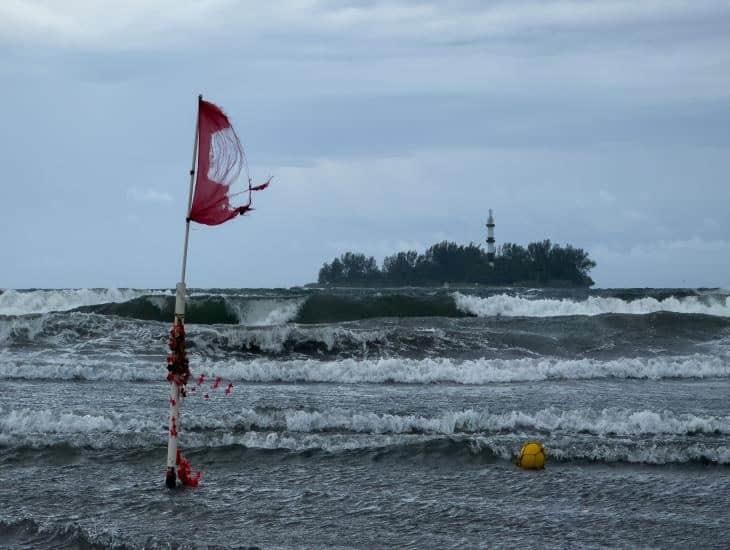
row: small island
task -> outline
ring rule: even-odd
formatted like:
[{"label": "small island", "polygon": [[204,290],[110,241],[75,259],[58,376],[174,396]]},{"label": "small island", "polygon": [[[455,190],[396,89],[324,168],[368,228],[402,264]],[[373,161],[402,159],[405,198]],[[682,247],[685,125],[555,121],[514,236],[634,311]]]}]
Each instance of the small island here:
[{"label": "small island", "polygon": [[596,265],[587,252],[568,244],[561,246],[547,239],[524,246],[511,243],[502,244],[493,255],[474,243],[463,245],[445,241],[432,245],[422,255],[414,250],[403,251],[385,258],[380,267],[374,257],[367,257],[362,253],[347,252],[323,265],[319,272],[318,283],[323,285],[346,286],[441,286],[445,284],[466,285],[553,287],[590,287],[595,283],[588,274]]}]

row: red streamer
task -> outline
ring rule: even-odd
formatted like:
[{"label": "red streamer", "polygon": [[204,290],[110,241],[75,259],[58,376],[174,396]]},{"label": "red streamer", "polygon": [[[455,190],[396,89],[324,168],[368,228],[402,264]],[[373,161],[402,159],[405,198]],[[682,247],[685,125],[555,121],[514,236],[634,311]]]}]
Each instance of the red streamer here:
[{"label": "red streamer", "polygon": [[170,332],[169,345],[170,352],[167,357],[168,381],[177,383],[180,387],[187,384],[191,374],[189,368],[189,363],[186,352],[185,343],[185,330],[182,321],[176,320]]},{"label": "red streamer", "polygon": [[190,464],[183,456],[180,449],[178,449],[176,459],[177,464],[178,476],[183,486],[197,487],[202,477],[202,471],[193,472]]}]

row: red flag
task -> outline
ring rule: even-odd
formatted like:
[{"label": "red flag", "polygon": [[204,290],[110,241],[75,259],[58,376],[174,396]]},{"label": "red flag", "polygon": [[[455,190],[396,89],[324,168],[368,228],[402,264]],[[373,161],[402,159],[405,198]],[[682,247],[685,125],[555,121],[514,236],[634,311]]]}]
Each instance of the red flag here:
[{"label": "red flag", "polygon": [[212,103],[200,99],[198,118],[198,157],[196,185],[189,220],[206,225],[218,225],[251,210],[251,191],[264,189],[268,184],[252,188],[249,179],[248,186],[249,195],[247,204],[234,205],[230,202],[233,197],[247,191],[245,189],[238,193],[231,193],[231,187],[240,175],[242,169],[246,168],[244,152],[238,137],[229,120],[219,107]]}]

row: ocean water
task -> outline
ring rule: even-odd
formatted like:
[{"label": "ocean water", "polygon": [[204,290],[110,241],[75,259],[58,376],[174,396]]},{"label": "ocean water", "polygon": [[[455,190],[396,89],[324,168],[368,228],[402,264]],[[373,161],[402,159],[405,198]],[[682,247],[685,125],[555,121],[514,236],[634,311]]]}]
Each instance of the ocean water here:
[{"label": "ocean water", "polygon": [[[262,548],[677,547],[728,548],[730,526],[730,296],[719,290],[657,289],[584,290],[444,289],[312,289],[197,289],[190,292],[187,332],[192,373],[208,378],[184,402],[180,443],[193,467],[204,472],[200,488],[171,490],[164,488],[168,403],[165,358],[173,305],[171,290],[123,289],[7,290],[0,294],[0,548],[121,548],[258,547]],[[548,464],[543,471],[521,471],[513,462],[523,442],[538,439],[547,448]],[[220,376],[221,390],[210,386]],[[234,384],[230,396],[221,389]]]}]

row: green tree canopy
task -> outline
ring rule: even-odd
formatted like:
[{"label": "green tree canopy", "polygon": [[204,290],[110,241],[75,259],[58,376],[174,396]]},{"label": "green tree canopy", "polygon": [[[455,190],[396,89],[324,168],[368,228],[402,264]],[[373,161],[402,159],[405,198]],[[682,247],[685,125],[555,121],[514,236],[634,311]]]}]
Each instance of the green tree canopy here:
[{"label": "green tree canopy", "polygon": [[432,245],[422,255],[413,250],[404,251],[385,258],[381,270],[374,257],[367,257],[363,254],[348,252],[323,265],[319,272],[318,282],[322,284],[345,285],[368,285],[383,284],[395,286],[410,285],[439,285],[444,283],[485,284],[505,285],[516,284],[592,286],[593,282],[588,273],[597,265],[583,249],[575,248],[569,244],[563,247],[546,240],[530,243],[525,247],[512,243],[506,243],[499,247],[493,263],[489,262],[485,251],[476,244],[461,245],[446,241]]}]

